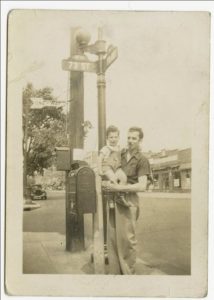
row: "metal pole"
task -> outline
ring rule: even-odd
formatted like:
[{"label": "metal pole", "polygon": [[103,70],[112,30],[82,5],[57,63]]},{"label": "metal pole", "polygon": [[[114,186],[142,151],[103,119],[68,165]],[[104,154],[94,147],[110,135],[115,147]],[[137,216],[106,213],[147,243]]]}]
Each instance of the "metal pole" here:
[{"label": "metal pole", "polygon": [[[104,146],[106,145],[106,92],[105,68],[104,64],[103,53],[98,53],[98,65],[97,78],[98,100],[98,134],[99,138],[98,140],[99,150]],[[102,204],[103,226],[102,230],[103,230],[103,248],[104,254],[103,252],[104,256],[107,250],[107,210],[106,212],[107,204],[106,199],[101,191]],[[102,41],[103,39],[102,34],[103,36],[102,29],[103,28],[99,28],[98,31],[98,41]],[[101,179],[99,184],[101,185]]]},{"label": "metal pole", "polygon": [[[99,146],[99,151],[106,143],[106,105],[105,100],[106,102],[105,95],[106,82],[105,77],[105,70],[104,66],[103,53],[99,53],[98,56],[98,67],[97,78],[98,98],[98,126]],[[100,27],[98,30],[98,40],[102,40],[102,30]]]}]

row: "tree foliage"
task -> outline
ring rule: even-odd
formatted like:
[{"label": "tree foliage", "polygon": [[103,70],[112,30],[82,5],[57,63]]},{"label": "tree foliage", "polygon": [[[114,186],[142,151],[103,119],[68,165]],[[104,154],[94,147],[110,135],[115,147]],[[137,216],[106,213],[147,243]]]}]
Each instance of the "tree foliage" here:
[{"label": "tree foliage", "polygon": [[[50,101],[54,103],[57,99],[53,97],[53,90],[48,87],[42,89],[36,90],[32,84],[27,84],[23,91],[23,151],[25,162],[25,169],[26,175],[33,175],[35,171],[36,171],[43,175],[43,169],[50,167],[53,163],[53,151],[56,146],[63,146],[67,145],[66,130],[66,116],[63,112],[62,107],[58,107],[50,105]],[[44,107],[40,108],[32,108],[32,98],[42,98],[44,101]],[[45,100],[47,100],[47,107],[45,104]]]}]

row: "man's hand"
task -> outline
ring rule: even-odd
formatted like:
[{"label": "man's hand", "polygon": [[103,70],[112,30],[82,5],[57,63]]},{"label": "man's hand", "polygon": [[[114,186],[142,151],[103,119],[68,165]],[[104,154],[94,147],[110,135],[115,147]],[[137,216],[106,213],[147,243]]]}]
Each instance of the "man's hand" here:
[{"label": "man's hand", "polygon": [[113,192],[127,192],[125,193],[134,192],[143,192],[146,190],[147,180],[147,176],[142,176],[138,178],[138,182],[134,184],[130,184],[124,185],[110,183],[109,181],[104,184],[106,185],[102,185],[104,191]]},{"label": "man's hand", "polygon": [[117,192],[122,190],[122,186],[118,184],[114,184],[112,182],[109,186],[109,190],[113,192],[115,192],[113,191]]},{"label": "man's hand", "polygon": [[125,186],[117,184],[109,183],[108,184],[102,185],[103,190],[109,192],[118,192],[123,191],[124,187]]}]

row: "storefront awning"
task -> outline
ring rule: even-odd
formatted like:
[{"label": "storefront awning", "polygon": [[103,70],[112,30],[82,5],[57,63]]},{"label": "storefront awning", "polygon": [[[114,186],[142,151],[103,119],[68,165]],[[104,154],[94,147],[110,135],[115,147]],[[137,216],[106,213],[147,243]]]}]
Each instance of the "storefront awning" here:
[{"label": "storefront awning", "polygon": [[190,169],[191,169],[191,163],[184,163],[182,164],[181,164],[179,169],[181,170]]},{"label": "storefront awning", "polygon": [[171,164],[167,163],[169,164],[164,163],[166,164],[151,165],[152,170],[156,171],[163,170],[171,169],[175,168],[179,168],[180,164],[178,163]]}]

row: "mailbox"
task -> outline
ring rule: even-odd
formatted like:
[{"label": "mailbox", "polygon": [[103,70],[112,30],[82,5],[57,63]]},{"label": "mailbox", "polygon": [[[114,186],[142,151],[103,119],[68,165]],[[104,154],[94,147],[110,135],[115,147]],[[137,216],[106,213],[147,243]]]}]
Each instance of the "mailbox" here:
[{"label": "mailbox", "polygon": [[71,213],[83,214],[88,213],[95,213],[96,211],[96,192],[95,173],[90,167],[84,166],[74,170],[70,171],[69,175],[68,176],[68,198],[69,208],[68,208]]}]

